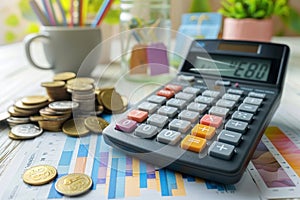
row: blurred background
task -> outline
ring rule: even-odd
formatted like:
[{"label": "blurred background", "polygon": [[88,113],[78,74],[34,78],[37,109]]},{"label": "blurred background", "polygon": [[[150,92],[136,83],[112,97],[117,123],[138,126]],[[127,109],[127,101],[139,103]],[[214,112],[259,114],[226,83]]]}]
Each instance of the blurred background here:
[{"label": "blurred background", "polygon": [[[22,41],[25,35],[35,32],[38,32],[40,24],[38,21],[29,4],[29,0],[1,0],[0,9],[0,45]],[[183,13],[198,12],[217,12],[221,5],[220,0],[170,0],[171,4],[171,14],[172,29],[177,30],[181,22],[181,16]],[[275,36],[300,36],[300,5],[299,0],[289,0],[289,6],[291,10],[290,14],[288,18],[282,19],[278,17],[272,17],[275,22],[274,33]],[[118,6],[121,0],[115,0],[113,8],[113,12],[111,12],[105,21],[106,27],[108,26],[113,27],[114,31],[118,31],[118,15],[119,11]],[[103,0],[89,0],[89,11],[92,13],[96,13]],[[62,3],[68,4],[69,0],[63,0]]]}]

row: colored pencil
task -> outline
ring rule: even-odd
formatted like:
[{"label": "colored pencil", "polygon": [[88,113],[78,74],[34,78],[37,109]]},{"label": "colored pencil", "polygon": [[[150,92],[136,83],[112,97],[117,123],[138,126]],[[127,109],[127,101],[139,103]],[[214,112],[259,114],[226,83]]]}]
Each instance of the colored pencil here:
[{"label": "colored pencil", "polygon": [[66,17],[62,4],[60,0],[57,0],[57,3],[62,16],[63,21],[63,25],[66,26],[67,26],[67,22]]},{"label": "colored pencil", "polygon": [[44,7],[45,11],[46,15],[47,14],[50,24],[51,25],[55,26],[56,24],[56,23],[52,14],[50,6],[48,3],[50,3],[46,0],[42,0],[42,3]]},{"label": "colored pencil", "polygon": [[83,26],[83,0],[78,0],[78,22],[79,26]]},{"label": "colored pencil", "polygon": [[70,25],[71,27],[74,26],[74,0],[69,1],[71,2],[70,11]]},{"label": "colored pencil", "polygon": [[92,23],[92,27],[96,27],[99,26],[109,10],[113,2],[113,0],[105,0],[102,4],[97,13],[96,17]]},{"label": "colored pencil", "polygon": [[55,11],[53,4],[53,1],[55,0],[49,0],[49,3],[52,15],[55,22],[55,24],[59,24]]},{"label": "colored pencil", "polygon": [[33,0],[31,0],[30,3],[31,7],[35,13],[39,20],[42,24],[42,25],[47,26],[51,25],[50,24],[50,23],[45,15],[45,14],[40,8],[37,3]]}]

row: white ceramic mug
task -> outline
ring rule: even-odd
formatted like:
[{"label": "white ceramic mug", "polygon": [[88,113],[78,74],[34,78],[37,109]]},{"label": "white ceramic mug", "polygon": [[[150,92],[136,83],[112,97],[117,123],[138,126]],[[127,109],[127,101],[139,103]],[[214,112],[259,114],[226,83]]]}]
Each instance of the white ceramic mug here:
[{"label": "white ceramic mug", "polygon": [[[28,60],[31,65],[40,69],[52,69],[56,73],[68,71],[74,72],[76,73],[80,67],[81,74],[84,73],[84,75],[89,75],[99,62],[100,54],[100,48],[94,48],[101,43],[102,38],[100,28],[84,27],[70,27],[48,26],[43,26],[38,34],[31,34],[25,37],[25,46],[26,56]],[[43,48],[45,56],[50,65],[46,66],[43,66],[36,61],[33,57],[36,52],[32,51],[31,47],[34,41],[39,38],[44,38],[43,43]],[[84,60],[89,54],[92,50],[97,51],[92,53],[88,58],[88,60]]]}]

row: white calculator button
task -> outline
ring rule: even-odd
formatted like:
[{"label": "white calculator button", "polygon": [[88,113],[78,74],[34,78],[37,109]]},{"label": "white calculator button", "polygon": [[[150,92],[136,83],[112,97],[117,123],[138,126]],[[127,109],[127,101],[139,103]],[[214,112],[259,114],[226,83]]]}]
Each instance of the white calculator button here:
[{"label": "white calculator button", "polygon": [[155,114],[151,115],[147,120],[147,123],[151,125],[152,125],[162,128],[166,125],[168,121],[168,117],[166,116],[161,115],[157,114]]},{"label": "white calculator button", "polygon": [[232,145],[221,142],[214,141],[210,147],[208,151],[210,156],[216,157],[219,158],[226,160],[230,160],[234,152],[235,147]]},{"label": "white calculator button", "polygon": [[157,136],[157,141],[163,143],[167,144],[174,145],[179,142],[179,141],[181,138],[181,133],[179,132],[166,129],[163,129]]},{"label": "white calculator button", "polygon": [[222,99],[234,101],[236,102],[239,101],[239,100],[241,96],[240,95],[230,94],[227,93],[223,95],[222,98]]},{"label": "white calculator button", "polygon": [[261,93],[251,92],[247,95],[250,97],[259,98],[263,99],[267,96],[266,95],[265,93]]},{"label": "white calculator button", "polygon": [[181,110],[186,106],[187,102],[184,100],[172,98],[173,99],[168,100],[166,104],[168,106],[175,107]]},{"label": "white calculator button", "polygon": [[260,106],[263,100],[264,99],[250,97],[246,97],[243,102],[248,104],[257,105],[255,106]]},{"label": "white calculator button", "polygon": [[182,133],[186,133],[190,128],[191,127],[191,123],[188,121],[176,119],[173,119],[169,124],[169,129],[176,131],[178,131]]},{"label": "white calculator button", "polygon": [[202,95],[205,96],[214,98],[218,98],[220,96],[220,92],[211,90],[207,90],[203,92]]},{"label": "white calculator button", "polygon": [[157,134],[158,132],[158,128],[154,126],[147,124],[142,124],[136,128],[134,134],[139,137],[144,138],[151,138]]},{"label": "white calculator button", "polygon": [[164,115],[170,118],[173,118],[177,113],[178,109],[174,107],[166,106],[162,106],[160,109],[159,107],[158,114]]},{"label": "white calculator button", "polygon": [[175,97],[177,99],[185,100],[185,101],[189,102],[193,101],[193,100],[195,97],[195,95],[188,93],[182,92],[180,92],[176,94]]},{"label": "white calculator button", "polygon": [[147,99],[148,102],[157,104],[161,105],[165,103],[167,99],[168,98],[161,96],[153,95],[148,98]]},{"label": "white calculator button", "polygon": [[142,103],[138,106],[139,111],[140,110],[142,110],[148,112],[150,114],[155,113],[159,106],[156,104],[148,102],[144,102]]},{"label": "white calculator button", "polygon": [[202,89],[191,87],[187,87],[185,88],[184,88],[183,92],[185,93],[189,93],[195,95],[196,96],[200,94],[201,90]]},{"label": "white calculator button", "polygon": [[207,107],[207,106],[208,105],[199,103],[193,102],[191,103],[187,106],[187,110],[198,112],[200,114],[202,114],[206,111]]},{"label": "white calculator button", "polygon": [[214,103],[214,98],[210,97],[202,96],[198,96],[195,100],[195,102],[204,104],[211,105]]}]

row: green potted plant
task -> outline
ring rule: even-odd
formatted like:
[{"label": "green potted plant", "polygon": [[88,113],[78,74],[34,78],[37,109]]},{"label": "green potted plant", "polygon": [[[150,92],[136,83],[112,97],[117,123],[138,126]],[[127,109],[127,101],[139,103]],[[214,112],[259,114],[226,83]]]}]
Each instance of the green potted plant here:
[{"label": "green potted plant", "polygon": [[221,4],[222,6],[219,12],[225,17],[224,21],[223,34],[223,39],[253,40],[258,41],[270,41],[273,35],[273,25],[272,16],[276,15],[282,17],[288,16],[290,9],[288,5],[288,0],[222,0]]}]

